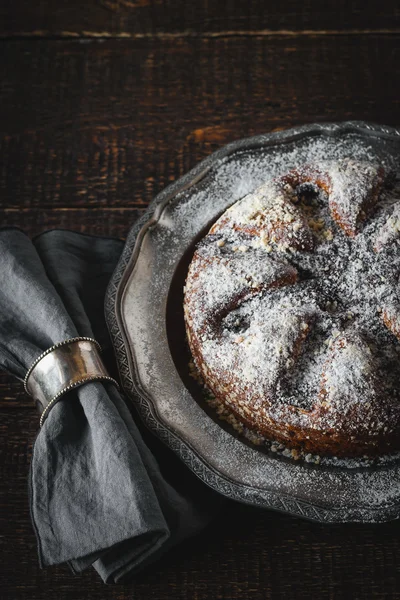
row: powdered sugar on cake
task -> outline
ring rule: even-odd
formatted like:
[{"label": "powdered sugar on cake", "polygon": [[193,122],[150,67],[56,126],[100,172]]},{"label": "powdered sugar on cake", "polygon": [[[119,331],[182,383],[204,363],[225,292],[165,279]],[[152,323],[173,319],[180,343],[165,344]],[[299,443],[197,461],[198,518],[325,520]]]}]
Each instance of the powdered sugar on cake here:
[{"label": "powdered sugar on cake", "polygon": [[399,290],[400,256],[398,241],[400,210],[389,172],[377,161],[344,158],[300,165],[294,174],[287,172],[259,187],[226,211],[199,244],[189,271],[185,296],[185,317],[189,341],[196,364],[208,386],[227,409],[231,408],[238,419],[276,433],[279,440],[306,447],[310,438],[325,435],[335,440],[330,450],[346,435],[355,449],[359,441],[364,452],[382,445],[384,439],[392,440],[400,428],[400,344],[397,337],[400,332]]}]

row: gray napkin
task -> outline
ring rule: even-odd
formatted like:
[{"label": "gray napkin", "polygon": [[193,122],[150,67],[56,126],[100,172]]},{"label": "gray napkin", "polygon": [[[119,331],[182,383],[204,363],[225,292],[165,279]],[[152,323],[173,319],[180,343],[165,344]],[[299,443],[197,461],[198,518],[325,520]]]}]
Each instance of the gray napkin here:
[{"label": "gray napkin", "polygon": [[[179,541],[201,530],[210,520],[220,505],[219,497],[204,486],[167,450],[136,424],[131,411],[114,384],[96,382],[87,384],[70,392],[52,408],[34,444],[30,473],[30,498],[32,519],[37,538],[40,563],[44,566],[67,562],[76,573],[92,565],[106,583],[126,581],[141,568],[154,560]],[[122,241],[55,230],[43,234],[32,241],[18,229],[2,229],[0,235],[0,366],[20,379],[24,378],[28,368],[42,352],[57,342],[80,335],[96,338],[104,349],[104,363],[110,369],[112,353],[103,313],[105,290],[123,247]],[[162,469],[155,457],[164,457]]]}]

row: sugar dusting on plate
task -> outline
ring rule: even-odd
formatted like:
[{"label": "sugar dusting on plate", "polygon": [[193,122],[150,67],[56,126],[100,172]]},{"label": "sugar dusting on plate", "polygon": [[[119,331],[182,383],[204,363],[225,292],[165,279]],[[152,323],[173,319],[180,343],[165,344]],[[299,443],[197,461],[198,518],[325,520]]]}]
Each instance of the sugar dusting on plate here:
[{"label": "sugar dusting on plate", "polygon": [[[270,145],[270,137],[265,138],[267,143],[256,149],[236,150],[223,159],[213,157],[207,174],[188,188],[175,194],[164,209],[156,226],[148,233],[146,250],[141,258],[143,267],[129,282],[130,293],[135,292],[135,301],[142,304],[142,321],[132,317],[128,338],[134,349],[144,348],[146,359],[144,365],[138,364],[139,381],[154,400],[157,416],[157,428],[169,445],[177,451],[190,468],[210,486],[235,499],[323,521],[381,521],[399,518],[400,461],[398,456],[383,457],[373,464],[362,459],[350,460],[320,459],[310,456],[289,457],[286,449],[268,441],[267,452],[257,450],[265,441],[258,438],[251,444],[240,442],[240,436],[232,435],[218,424],[215,406],[215,418],[205,414],[181,379],[160,332],[165,325],[165,297],[169,292],[174,271],[195,238],[205,233],[222,212],[235,202],[268,180],[306,162],[352,157],[393,167],[398,159],[398,145],[394,138],[368,137],[362,132],[356,134],[339,131],[335,137],[302,135],[293,142],[277,140],[275,148]],[[145,287],[140,279],[147,273],[151,274]],[[144,416],[146,420],[149,410],[145,402]],[[170,440],[166,428],[175,433]],[[315,234],[321,223],[315,221]]]},{"label": "sugar dusting on plate", "polygon": [[[382,192],[372,218],[366,220],[360,234],[349,239],[333,217],[327,194],[314,189],[295,199],[297,206],[279,200],[279,193],[272,181],[263,184],[225,212],[198,247],[196,254],[196,271],[188,278],[191,285],[186,315],[192,333],[200,345],[206,371],[216,374],[214,389],[231,390],[224,400],[229,413],[229,403],[246,419],[250,410],[264,417],[264,399],[269,396],[269,416],[292,425],[324,430],[343,429],[343,418],[349,435],[386,435],[397,429],[400,406],[400,343],[382,320],[382,305],[390,311],[397,299],[397,275],[400,271],[400,259],[396,234],[398,230],[399,190],[397,184]],[[381,166],[388,172],[395,173],[394,161],[352,142],[331,144],[320,141],[298,148],[269,161],[281,176],[281,166],[301,168],[313,162],[323,172],[328,171],[334,183],[336,204],[355,228],[361,210],[365,184],[375,176]],[[327,408],[316,423],[307,418],[320,392],[323,372]],[[296,236],[307,229],[315,240],[314,252],[302,252],[301,237],[296,242]],[[222,309],[229,314],[222,321],[222,335],[215,335],[214,315]],[[245,398],[238,402],[236,393],[242,381],[251,393],[251,405]],[[293,355],[302,335],[307,333],[306,348],[297,356]],[[276,235],[276,222],[285,224],[283,243]],[[291,268],[300,274],[296,282],[285,275]],[[245,233],[256,225],[265,237]],[[360,398],[365,400],[362,412],[354,409]],[[260,176],[253,164],[252,183]],[[391,406],[383,409],[383,396]],[[235,296],[241,299],[233,307],[232,300]],[[278,286],[280,275],[287,283]],[[274,444],[271,451],[282,450]],[[353,201],[349,205],[346,190]],[[224,373],[235,374],[224,379]],[[315,462],[311,454],[306,460]],[[307,222],[300,221],[304,213]],[[271,281],[277,283],[271,290]]]}]

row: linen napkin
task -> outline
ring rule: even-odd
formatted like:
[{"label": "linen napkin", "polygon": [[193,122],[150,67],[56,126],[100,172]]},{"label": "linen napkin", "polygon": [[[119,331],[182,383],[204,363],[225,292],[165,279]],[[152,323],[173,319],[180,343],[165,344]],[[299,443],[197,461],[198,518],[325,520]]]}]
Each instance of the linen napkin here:
[{"label": "linen napkin", "polygon": [[[37,538],[40,564],[45,566],[68,562],[73,571],[80,572],[92,564],[106,583],[127,581],[141,568],[156,559],[172,546],[201,530],[220,507],[220,497],[198,481],[180,461],[139,425],[128,405],[113,383],[92,382],[70,391],[50,410],[34,444],[29,481],[31,516]],[[61,341],[78,336],[94,337],[104,349],[103,359],[109,370],[112,353],[103,312],[104,297],[107,285],[123,247],[122,241],[57,230],[47,232],[31,241],[21,230],[4,228],[0,233],[0,366],[22,380],[29,367],[44,350]],[[164,459],[162,468],[157,458],[162,455]]]}]

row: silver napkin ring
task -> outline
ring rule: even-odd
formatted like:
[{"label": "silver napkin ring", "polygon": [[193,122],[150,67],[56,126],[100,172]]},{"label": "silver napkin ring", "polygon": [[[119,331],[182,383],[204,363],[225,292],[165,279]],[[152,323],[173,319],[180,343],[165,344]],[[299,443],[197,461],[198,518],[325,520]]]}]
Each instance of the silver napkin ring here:
[{"label": "silver napkin ring", "polygon": [[109,376],[100,356],[101,348],[97,341],[88,337],[75,337],[56,344],[41,354],[28,370],[24,380],[25,391],[33,397],[41,413],[40,426],[42,426],[50,410],[65,393],[85,383],[92,381],[109,381],[119,387],[117,382]]}]

